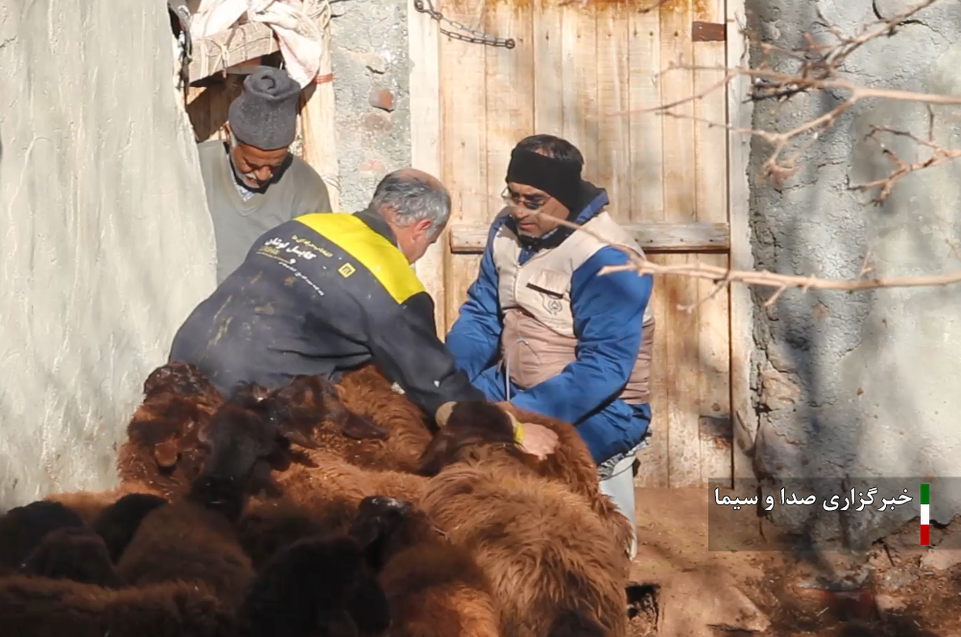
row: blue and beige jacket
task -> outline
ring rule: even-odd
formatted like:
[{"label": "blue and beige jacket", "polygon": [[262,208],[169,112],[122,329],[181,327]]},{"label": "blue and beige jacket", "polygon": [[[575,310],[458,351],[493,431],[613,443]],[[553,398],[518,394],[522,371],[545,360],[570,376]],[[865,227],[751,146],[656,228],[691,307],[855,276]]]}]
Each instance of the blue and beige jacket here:
[{"label": "blue and beige jacket", "polygon": [[[583,209],[570,220],[591,230],[593,235],[560,227],[538,240],[520,236],[506,210],[492,224],[476,281],[469,288],[468,297],[448,335],[447,346],[472,382],[493,365],[500,365],[520,392],[510,398],[514,406],[579,425],[618,400],[638,408],[648,405],[654,322],[649,302],[653,283],[651,275],[641,276],[631,270],[599,275],[604,266],[623,266],[629,262],[626,252],[607,243],[619,244],[642,259],[645,255],[633,238],[602,210],[608,201],[605,191],[583,182]],[[609,427],[604,431],[592,431],[604,423],[593,423],[589,444],[594,457],[602,459],[636,444],[646,427],[647,409],[640,409],[637,427]]]}]

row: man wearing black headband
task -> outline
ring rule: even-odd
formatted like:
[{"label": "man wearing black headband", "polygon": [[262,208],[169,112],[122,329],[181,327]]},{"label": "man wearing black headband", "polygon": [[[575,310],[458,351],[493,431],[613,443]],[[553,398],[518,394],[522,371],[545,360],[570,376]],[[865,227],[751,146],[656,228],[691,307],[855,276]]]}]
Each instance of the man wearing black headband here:
[{"label": "man wearing black headband", "polygon": [[[633,463],[636,452],[642,445],[650,423],[649,384],[654,325],[650,304],[653,277],[625,271],[597,276],[602,267],[629,264],[628,251],[640,259],[645,255],[634,239],[603,210],[609,202],[606,192],[581,178],[584,157],[570,142],[550,135],[537,135],[521,140],[512,153],[503,196],[507,206],[492,224],[477,280],[473,284],[446,341],[459,367],[492,401],[508,401],[515,406],[574,424],[598,465],[602,491],[609,494],[629,519],[633,519]],[[556,223],[560,219],[584,226],[592,233],[580,232]]]}]

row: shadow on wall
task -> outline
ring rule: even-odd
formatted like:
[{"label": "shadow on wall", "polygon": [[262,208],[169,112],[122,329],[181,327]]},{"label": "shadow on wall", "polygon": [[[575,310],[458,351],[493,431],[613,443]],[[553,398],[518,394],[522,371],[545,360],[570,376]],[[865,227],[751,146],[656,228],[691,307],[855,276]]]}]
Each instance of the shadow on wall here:
[{"label": "shadow on wall", "polygon": [[228,109],[231,102],[242,93],[243,83],[247,75],[229,74],[224,78],[218,75],[205,79],[202,86],[192,88],[191,92],[197,92],[196,97],[185,107],[194,130],[196,139],[198,143],[205,141],[218,133],[223,127],[227,120]]},{"label": "shadow on wall", "polygon": [[[961,298],[961,286],[938,288],[904,288],[850,293],[833,291],[786,291],[770,309],[763,306],[770,290],[755,290],[758,435],[754,465],[761,478],[820,476],[842,478],[947,476],[958,471],[949,459],[961,452],[961,430],[949,419],[961,402],[950,382],[954,362],[961,353],[961,332],[954,312]],[[927,139],[929,120],[927,108],[911,102],[862,102],[839,118],[801,157],[801,170],[778,189],[755,179],[772,150],[765,141],[751,140],[751,219],[756,267],[786,274],[810,274],[825,278],[857,278],[866,262],[878,276],[923,276],[961,268],[961,242],[956,242],[960,223],[955,212],[961,204],[961,164],[954,163],[905,177],[881,208],[864,203],[877,193],[853,192],[849,186],[883,177],[894,167],[866,134],[876,125],[908,130]],[[872,42],[850,57],[845,67],[854,82],[907,90],[958,93],[957,80],[947,71],[961,63],[961,48],[921,24],[905,27],[894,36]],[[769,42],[788,48],[801,47],[805,31],[829,42],[817,20],[815,3],[773,3],[748,0],[749,28]],[[811,92],[780,103],[766,101],[755,104],[754,128],[784,131],[828,112],[848,95]],[[788,519],[784,509],[774,509],[771,520],[813,537],[844,536],[840,521],[802,513]],[[836,5],[828,17],[848,33],[874,19],[870,6]],[[910,507],[899,516],[858,520],[880,538],[910,519]],[[933,129],[940,142],[961,147],[961,134],[948,139],[950,124],[942,112]],[[913,145],[882,140],[910,163],[916,156]],[[921,19],[961,26],[931,8]],[[752,67],[761,62],[758,50],[752,52]]]},{"label": "shadow on wall", "polygon": [[[3,401],[0,401],[0,426],[11,421],[8,417],[7,411],[3,404]],[[2,184],[3,164],[3,149],[2,134],[0,134],[0,184]],[[0,515],[3,515],[11,507],[5,504],[3,500],[0,500]],[[0,338],[2,338],[2,329],[0,329]]]}]

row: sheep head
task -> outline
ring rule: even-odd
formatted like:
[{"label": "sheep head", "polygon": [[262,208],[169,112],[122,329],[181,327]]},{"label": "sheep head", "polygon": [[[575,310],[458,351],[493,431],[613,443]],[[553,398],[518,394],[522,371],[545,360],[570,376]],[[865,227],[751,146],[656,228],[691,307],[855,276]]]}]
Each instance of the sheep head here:
[{"label": "sheep head", "polygon": [[157,465],[163,472],[168,474],[174,471],[180,463],[186,472],[188,463],[181,463],[185,456],[197,451],[197,439],[198,431],[209,419],[213,409],[199,403],[195,397],[187,397],[171,392],[162,392],[154,395],[139,408],[127,427],[128,440],[136,446],[150,450]]},{"label": "sheep head", "polygon": [[432,527],[427,521],[426,515],[409,502],[385,496],[369,496],[362,500],[349,534],[364,546],[367,563],[375,572],[379,572],[390,558],[398,552],[424,538],[425,534],[430,532]]},{"label": "sheep head", "polygon": [[284,470],[290,465],[286,452],[292,442],[311,449],[317,446],[296,430],[277,420],[278,409],[266,391],[255,383],[242,383],[217,411],[206,426],[198,430],[198,441],[209,450],[201,475],[192,486],[193,494],[209,505],[223,504],[226,510],[239,515],[239,501],[245,491],[270,486],[270,469]]},{"label": "sheep head", "polygon": [[189,475],[195,475],[199,468],[196,430],[205,424],[213,412],[223,401],[222,395],[199,371],[192,363],[173,361],[156,369],[148,376],[143,385],[144,401],[133,417],[127,428],[129,440],[138,446],[152,450],[153,456],[162,473],[170,474],[179,468]]},{"label": "sheep head", "polygon": [[143,393],[147,399],[165,392],[171,392],[184,396],[204,396],[219,397],[220,393],[211,382],[206,379],[194,364],[183,361],[174,361],[159,367],[149,374],[143,385]]},{"label": "sheep head", "polygon": [[280,411],[277,415],[279,420],[288,423],[291,428],[304,433],[309,438],[317,429],[323,426],[324,421],[332,423],[343,435],[355,439],[377,439],[384,440],[389,437],[389,432],[365,418],[348,410],[342,401],[336,385],[324,376],[318,375],[298,375],[287,385],[275,391],[271,396]]},{"label": "sheep head", "polygon": [[520,458],[521,454],[515,441],[513,424],[507,413],[494,404],[481,400],[456,402],[445,425],[439,430],[422,454],[419,461],[420,467],[418,473],[429,476],[436,475],[445,467],[461,460],[475,457],[482,448],[492,446],[507,450],[511,455]]}]

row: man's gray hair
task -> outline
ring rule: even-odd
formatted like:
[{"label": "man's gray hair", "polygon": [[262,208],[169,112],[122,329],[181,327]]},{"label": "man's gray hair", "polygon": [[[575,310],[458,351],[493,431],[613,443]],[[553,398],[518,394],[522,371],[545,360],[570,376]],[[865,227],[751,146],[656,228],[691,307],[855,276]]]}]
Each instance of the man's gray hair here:
[{"label": "man's gray hair", "polygon": [[376,189],[370,204],[371,210],[380,211],[391,207],[395,212],[394,222],[401,226],[406,226],[427,218],[431,221],[430,236],[434,237],[449,219],[451,207],[451,198],[447,190],[441,185],[432,183],[420,176],[407,174],[402,169],[389,174],[381,180]]}]

